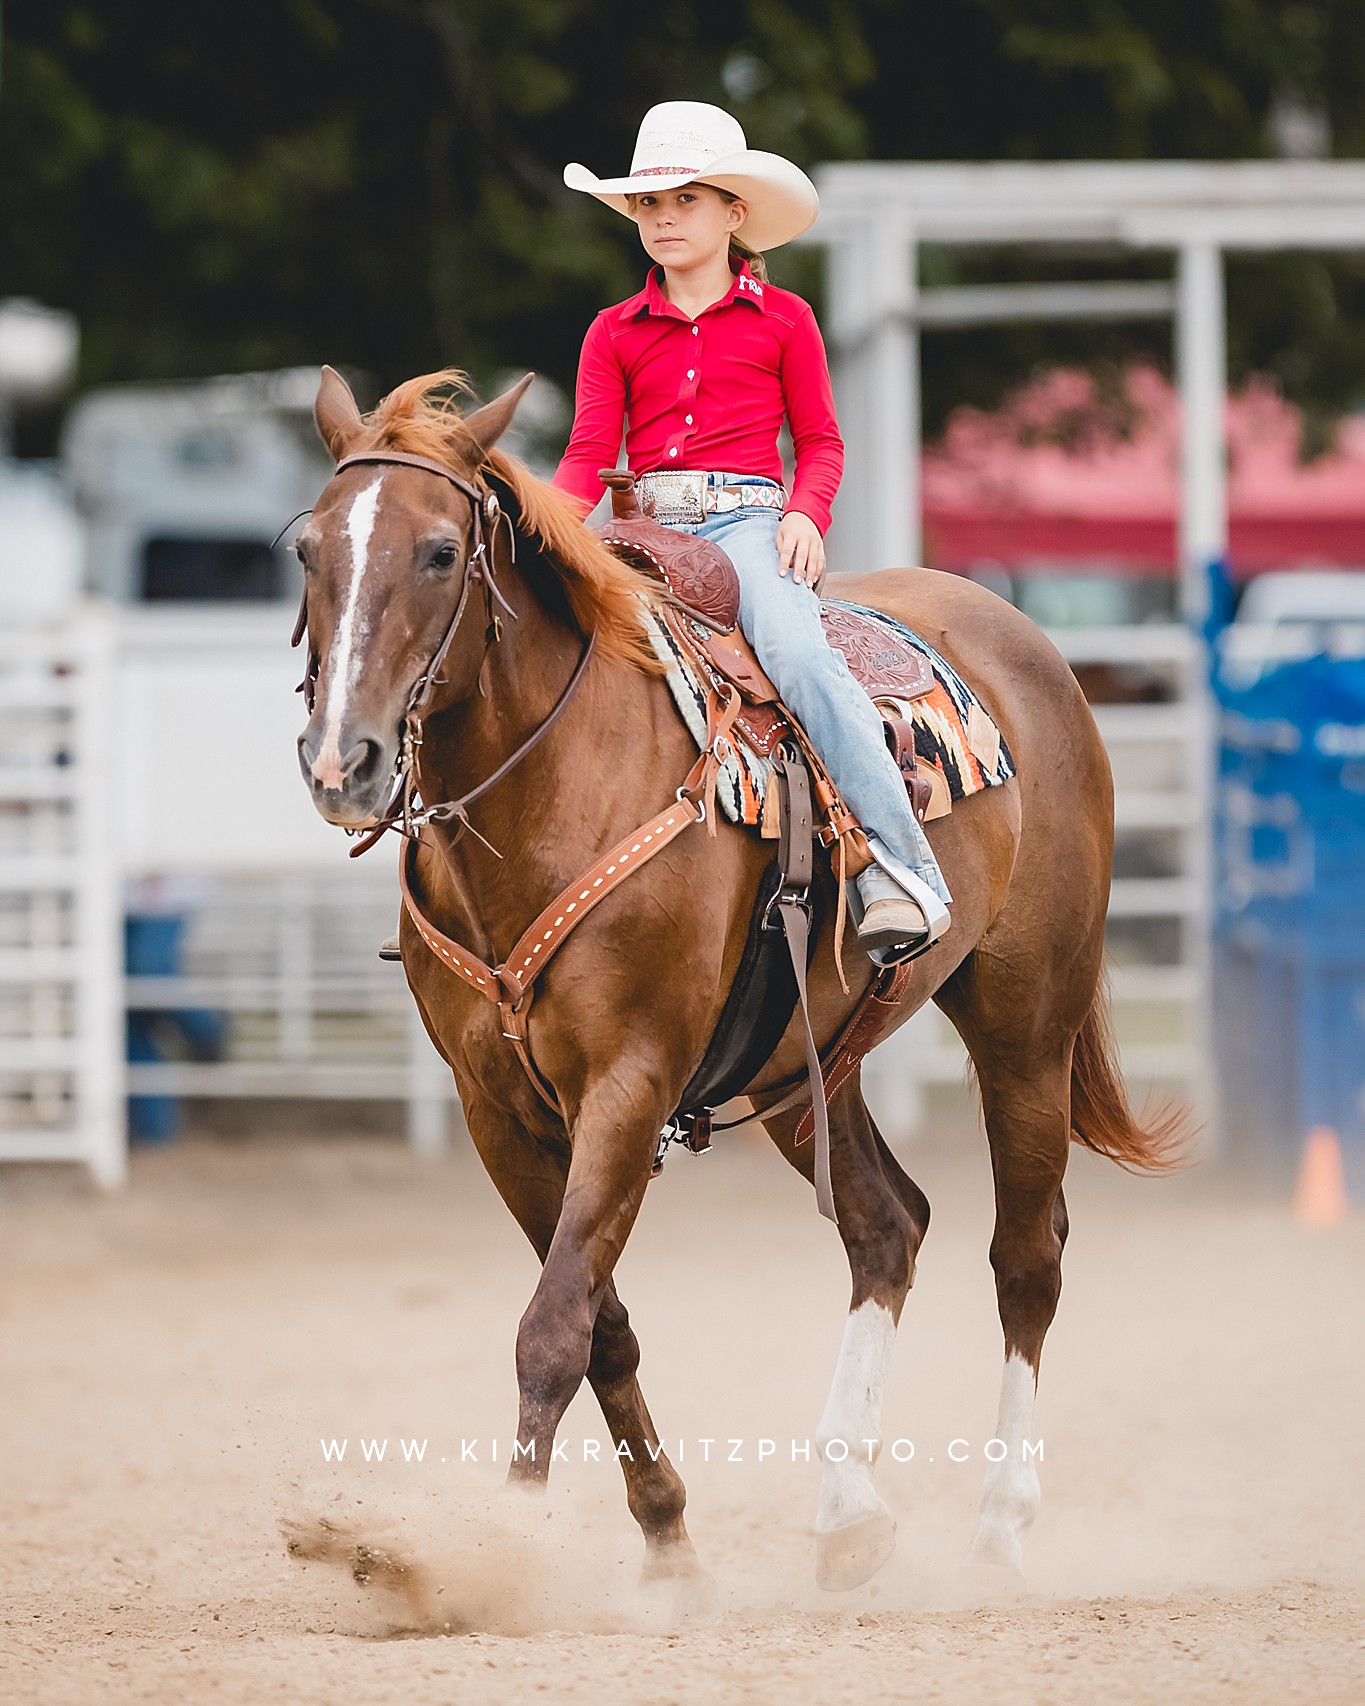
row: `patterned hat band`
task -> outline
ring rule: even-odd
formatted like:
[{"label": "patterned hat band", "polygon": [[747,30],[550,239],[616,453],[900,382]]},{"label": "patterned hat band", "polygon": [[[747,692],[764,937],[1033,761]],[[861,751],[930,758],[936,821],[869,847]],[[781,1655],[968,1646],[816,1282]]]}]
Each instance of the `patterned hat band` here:
[{"label": "patterned hat band", "polygon": [[694,175],[705,168],[700,167],[682,166],[656,166],[632,169],[631,178],[658,175],[678,175],[685,174]]}]

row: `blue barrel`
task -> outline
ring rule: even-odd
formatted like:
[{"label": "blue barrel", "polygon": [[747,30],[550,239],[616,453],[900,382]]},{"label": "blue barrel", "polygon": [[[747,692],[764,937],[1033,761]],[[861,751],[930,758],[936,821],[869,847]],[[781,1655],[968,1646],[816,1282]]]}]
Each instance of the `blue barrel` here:
[{"label": "blue barrel", "polygon": [[[206,1061],[221,1058],[226,1035],[226,1015],[209,1009],[184,1008],[163,1010],[133,1009],[126,1014],[126,1050],[129,1063],[159,1062],[179,1057]],[[186,921],[182,914],[162,913],[127,914],[124,921],[125,967],[127,976],[173,977],[180,974]],[[179,1133],[183,1114],[179,1098],[165,1095],[133,1095],[128,1098],[129,1137],[144,1144],[169,1144]]]}]

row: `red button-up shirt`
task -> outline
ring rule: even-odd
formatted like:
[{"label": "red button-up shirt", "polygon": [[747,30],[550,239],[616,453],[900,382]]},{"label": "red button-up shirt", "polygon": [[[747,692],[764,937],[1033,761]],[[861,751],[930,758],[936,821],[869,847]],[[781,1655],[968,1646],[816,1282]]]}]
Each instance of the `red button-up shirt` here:
[{"label": "red button-up shirt", "polygon": [[584,340],[577,380],[575,420],[570,440],[553,482],[592,508],[603,493],[597,470],[616,464],[625,425],[627,462],[633,474],[670,469],[713,470],[783,480],[777,437],[785,414],[791,428],[797,463],[789,507],[807,514],[824,533],[843,468],[843,448],[836,421],[824,344],[810,306],[796,295],[755,279],[742,261],[727,294],[692,320],[663,297],[655,268],[641,293],[598,314]]}]

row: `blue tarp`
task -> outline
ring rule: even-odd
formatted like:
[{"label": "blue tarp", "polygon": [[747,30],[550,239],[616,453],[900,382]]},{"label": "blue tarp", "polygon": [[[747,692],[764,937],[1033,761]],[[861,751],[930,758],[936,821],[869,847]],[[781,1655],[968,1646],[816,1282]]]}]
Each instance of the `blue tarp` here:
[{"label": "blue tarp", "polygon": [[1274,667],[1249,687],[1231,687],[1215,668],[1213,684],[1219,719],[1215,837],[1214,950],[1216,1031],[1225,1124],[1230,1145],[1283,1185],[1292,1177],[1305,1133],[1315,1125],[1330,1125],[1342,1139],[1352,1194],[1365,1193],[1365,661],[1318,656]]}]

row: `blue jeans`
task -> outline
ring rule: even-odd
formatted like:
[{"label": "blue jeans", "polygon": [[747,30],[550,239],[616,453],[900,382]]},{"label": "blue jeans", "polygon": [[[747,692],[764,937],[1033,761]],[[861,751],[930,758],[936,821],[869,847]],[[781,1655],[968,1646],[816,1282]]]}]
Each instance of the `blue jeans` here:
[{"label": "blue jeans", "polygon": [[[884,741],[881,716],[847,667],[842,653],[828,645],[820,618],[820,598],[810,587],[778,573],[776,538],[782,512],[756,506],[708,515],[700,525],[668,524],[710,540],[723,549],[735,564],[740,586],[740,625],[782,698],[799,719],[859,822],[928,883],[945,902],[951,899],[929,844],[911,809],[903,778]],[[738,475],[712,476],[712,483],[739,484]],[[745,484],[774,484],[745,477]]]}]

